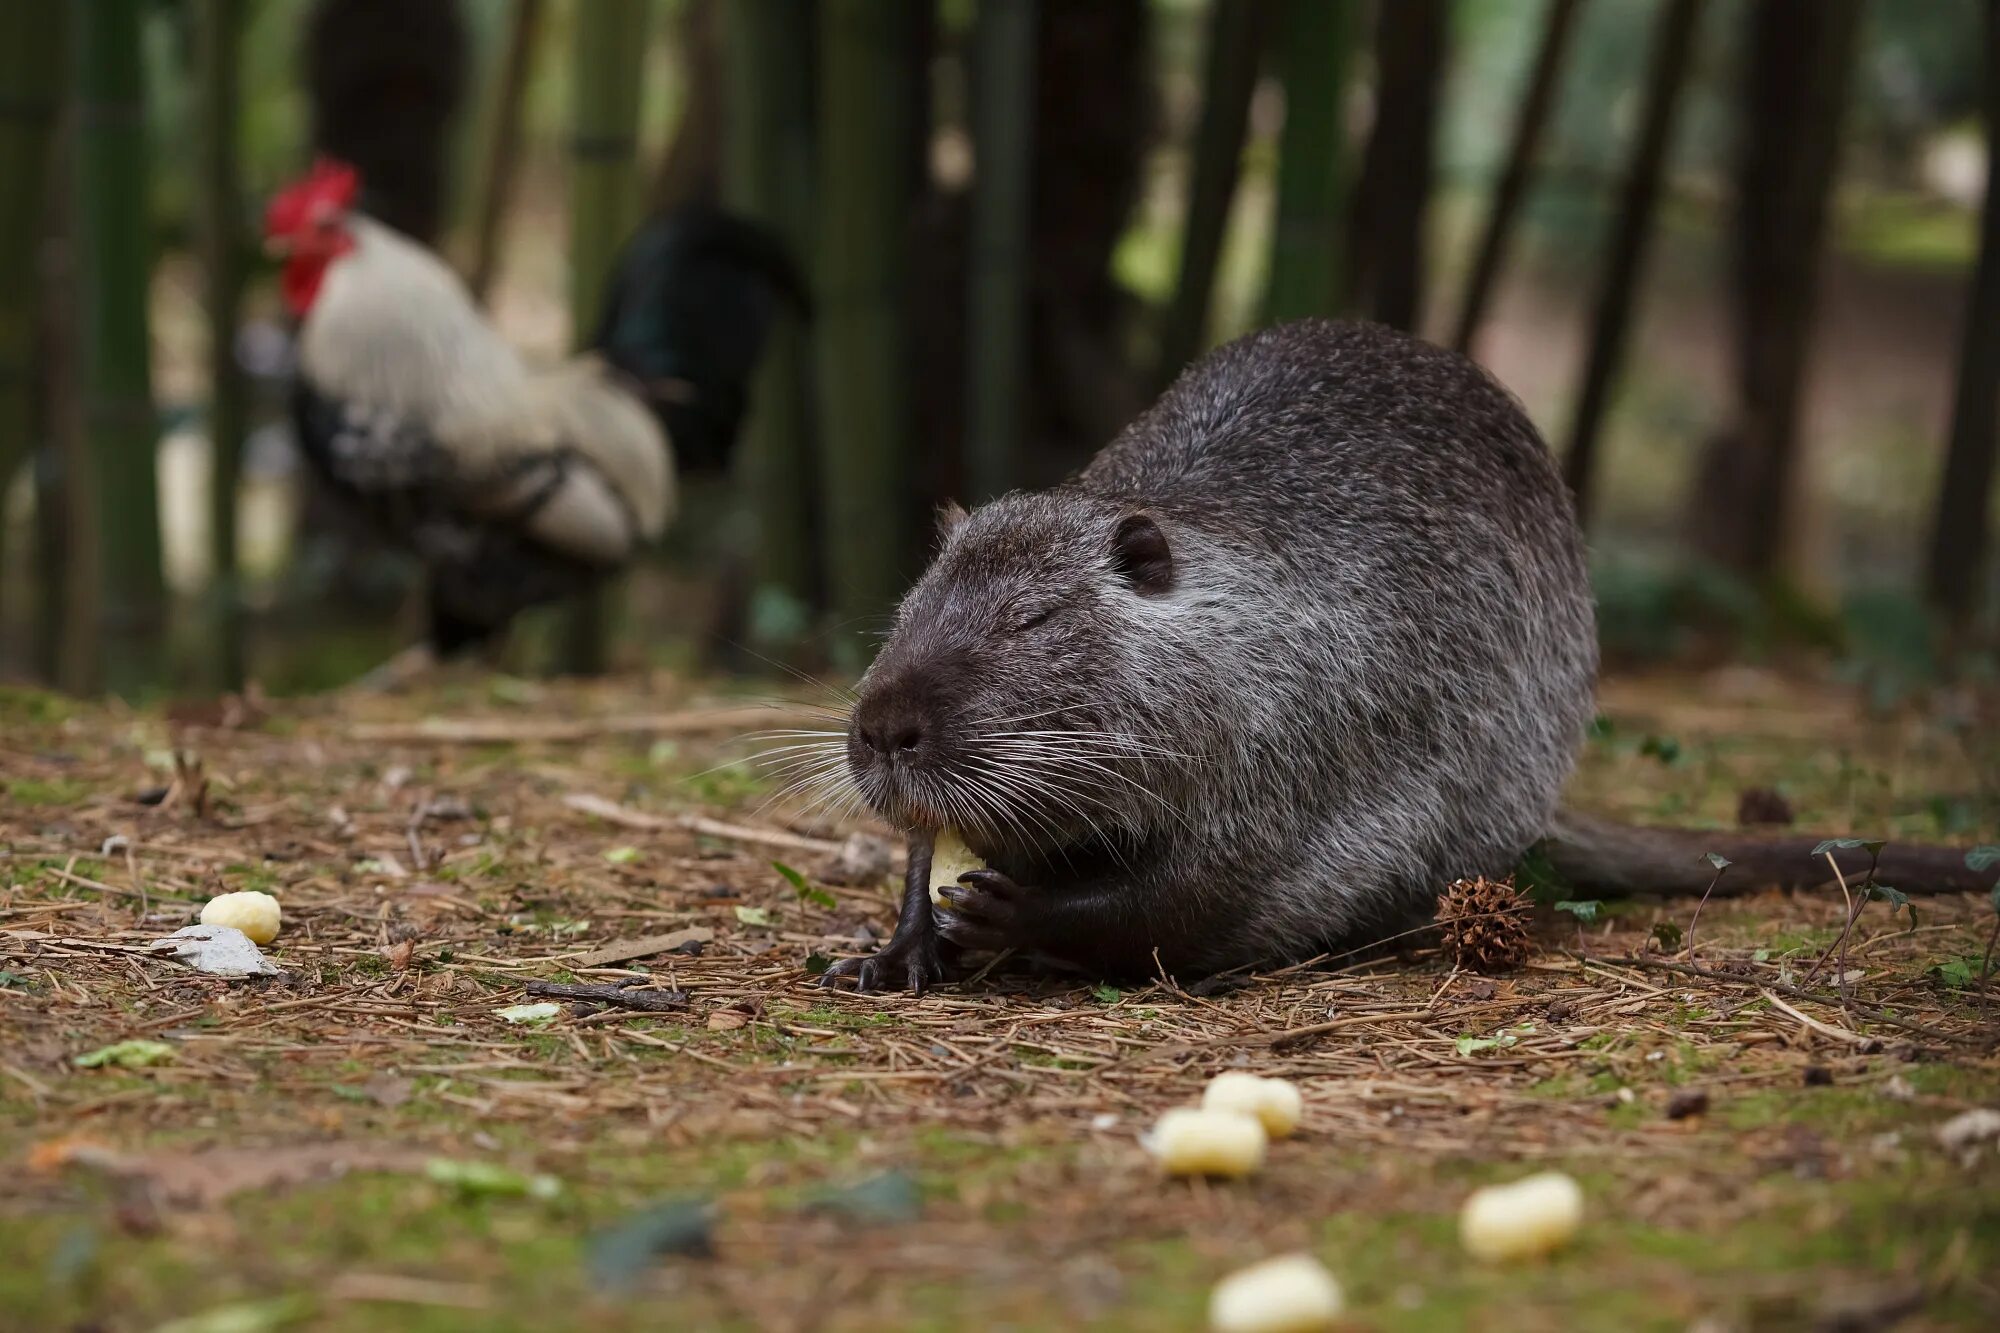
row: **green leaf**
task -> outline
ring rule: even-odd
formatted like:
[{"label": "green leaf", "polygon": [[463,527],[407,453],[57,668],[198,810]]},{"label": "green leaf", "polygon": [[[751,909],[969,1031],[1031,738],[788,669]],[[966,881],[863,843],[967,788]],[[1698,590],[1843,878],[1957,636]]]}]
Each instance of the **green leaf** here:
[{"label": "green leaf", "polygon": [[1978,981],[1980,975],[1979,966],[1974,960],[1958,959],[1935,965],[1930,969],[1952,989],[1968,989]]},{"label": "green leaf", "polygon": [[1733,865],[1732,861],[1715,852],[1709,852],[1705,854],[1705,858],[1714,869],[1719,873]]},{"label": "green leaf", "polygon": [[2000,865],[2000,845],[1979,845],[1966,852],[1965,863],[1968,868],[1975,871],[1983,871]]},{"label": "green leaf", "polygon": [[1663,765],[1671,765],[1678,760],[1682,752],[1681,744],[1674,738],[1649,735],[1642,740],[1639,751],[1641,755],[1657,758]]},{"label": "green leaf", "polygon": [[1669,921],[1659,921],[1652,928],[1652,938],[1660,944],[1663,950],[1670,952],[1677,950],[1683,941],[1684,935],[1682,928],[1676,923]]},{"label": "green leaf", "polygon": [[792,885],[799,899],[830,909],[837,907],[837,900],[830,892],[816,887],[799,871],[781,862],[772,861],[773,868]]},{"label": "green leaf", "polygon": [[588,1266],[598,1286],[615,1290],[629,1287],[648,1271],[658,1257],[665,1255],[709,1256],[712,1252],[712,1212],[708,1201],[694,1196],[667,1200],[633,1214],[611,1228],[592,1237],[587,1244]]},{"label": "green leaf", "polygon": [[1123,991],[1116,987],[1108,984],[1098,984],[1092,987],[1092,995],[1102,1004],[1111,1005],[1118,1003],[1123,997]]},{"label": "green leaf", "polygon": [[805,1205],[808,1211],[832,1214],[860,1224],[898,1224],[915,1221],[921,1215],[921,1194],[916,1181],[902,1171],[888,1171],[849,1185],[832,1187],[818,1192],[807,1199]]},{"label": "green leaf", "polygon": [[828,956],[818,952],[812,952],[807,956],[804,966],[807,975],[815,977],[823,975],[830,969],[832,961]]},{"label": "green leaf", "polygon": [[1816,857],[1825,855],[1829,852],[1838,849],[1859,849],[1867,845],[1863,840],[1854,838],[1836,838],[1823,841],[1816,845],[1811,854]]},{"label": "green leaf", "polygon": [[0,988],[16,988],[27,989],[31,983],[31,978],[27,975],[0,968]]},{"label": "green leaf", "polygon": [[164,1042],[147,1039],[128,1039],[75,1057],[73,1063],[80,1068],[96,1068],[114,1065],[123,1068],[139,1068],[175,1059],[175,1048]]},{"label": "green leaf", "polygon": [[1508,1033],[1495,1037],[1460,1036],[1455,1043],[1457,1055],[1466,1056],[1483,1051],[1512,1047],[1518,1038]]},{"label": "green leaf", "polygon": [[1602,900],[1571,900],[1563,902],[1558,902],[1553,905],[1556,910],[1570,913],[1581,923],[1588,923],[1596,921],[1603,906]]},{"label": "green leaf", "polygon": [[561,1005],[555,1002],[520,1003],[495,1010],[497,1015],[509,1023],[524,1024],[536,1024],[549,1022],[561,1014]]},{"label": "green leaf", "polygon": [[1753,952],[1752,961],[1762,963],[1768,961],[1771,956],[1771,950],[1764,948],[1759,948]]},{"label": "green leaf", "polygon": [[563,1191],[561,1181],[550,1175],[522,1173],[494,1163],[433,1157],[425,1163],[425,1175],[434,1182],[452,1187],[464,1194],[553,1199]]},{"label": "green leaf", "polygon": [[1908,912],[1912,926],[1917,926],[1917,914],[1909,896],[1901,891],[1879,883],[1870,885],[1870,897],[1884,900],[1890,903],[1892,914],[1898,910],[1904,910]]},{"label": "green leaf", "polygon": [[636,862],[641,854],[638,848],[631,846],[622,846],[608,850],[602,854],[607,862],[621,865]]},{"label": "green leaf", "polygon": [[768,926],[770,922],[769,910],[761,907],[738,906],[733,909],[740,924],[752,926]]},{"label": "green leaf", "polygon": [[1887,844],[1887,839],[1873,839],[1862,842],[1862,848],[1869,851],[1872,856],[1878,857]]}]

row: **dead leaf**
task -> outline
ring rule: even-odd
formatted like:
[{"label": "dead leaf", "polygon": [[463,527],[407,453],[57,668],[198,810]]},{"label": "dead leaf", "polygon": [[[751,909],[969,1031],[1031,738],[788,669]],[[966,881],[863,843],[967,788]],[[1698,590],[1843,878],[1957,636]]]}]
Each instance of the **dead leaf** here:
[{"label": "dead leaf", "polygon": [[430,1154],[411,1149],[345,1142],[263,1146],[182,1153],[167,1152],[126,1154],[85,1139],[61,1139],[37,1146],[30,1154],[30,1163],[43,1172],[74,1165],[140,1185],[159,1205],[195,1209],[211,1208],[240,1193],[292,1186],[342,1176],[354,1171],[413,1172],[422,1170]]},{"label": "dead leaf", "polygon": [[607,966],[651,955],[673,951],[691,944],[706,944],[714,939],[714,930],[704,926],[694,926],[665,934],[612,944],[568,960],[572,968],[590,968]]},{"label": "dead leaf", "polygon": [[384,952],[384,957],[393,970],[400,973],[406,971],[411,961],[414,949],[414,940],[405,940],[392,946]]},{"label": "dead leaf", "polygon": [[415,1086],[414,1080],[404,1077],[377,1072],[362,1084],[362,1089],[372,1101],[385,1108],[393,1109],[409,1101],[413,1095]]},{"label": "dead leaf", "polygon": [[730,1010],[717,1010],[710,1013],[707,1020],[708,1029],[714,1031],[724,1031],[740,1029],[747,1024],[748,1018],[743,1014]]}]

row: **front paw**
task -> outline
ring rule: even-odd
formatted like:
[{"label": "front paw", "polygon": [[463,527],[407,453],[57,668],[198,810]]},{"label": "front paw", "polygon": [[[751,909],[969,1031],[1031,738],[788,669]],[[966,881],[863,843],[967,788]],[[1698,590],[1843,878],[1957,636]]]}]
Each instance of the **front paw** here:
[{"label": "front paw", "polygon": [[965,872],[957,883],[937,890],[942,902],[935,916],[939,932],[949,942],[969,950],[995,951],[1023,946],[1025,934],[1024,923],[1031,894],[1005,873],[988,867]]},{"label": "front paw", "polygon": [[871,957],[846,959],[833,963],[819,979],[822,986],[835,986],[849,981],[858,992],[902,990],[918,995],[944,978],[944,965],[936,939],[892,940]]}]

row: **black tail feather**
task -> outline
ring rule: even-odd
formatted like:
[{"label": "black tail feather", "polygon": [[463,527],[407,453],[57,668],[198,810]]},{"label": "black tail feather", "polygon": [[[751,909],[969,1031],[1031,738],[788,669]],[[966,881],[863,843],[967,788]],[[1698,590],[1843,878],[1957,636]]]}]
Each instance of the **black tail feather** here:
[{"label": "black tail feather", "polygon": [[783,243],[756,224],[706,207],[690,207],[648,220],[627,244],[613,272],[593,347],[635,385],[670,437],[678,467],[685,472],[715,471],[726,465],[747,407],[749,385],[771,328],[787,304],[806,314],[810,304],[806,281]]}]

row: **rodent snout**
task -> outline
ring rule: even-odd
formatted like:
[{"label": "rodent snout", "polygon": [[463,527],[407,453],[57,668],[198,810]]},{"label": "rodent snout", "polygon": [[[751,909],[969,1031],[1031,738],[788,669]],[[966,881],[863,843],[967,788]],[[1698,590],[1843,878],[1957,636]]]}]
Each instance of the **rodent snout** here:
[{"label": "rodent snout", "polygon": [[922,719],[914,709],[890,703],[878,703],[871,701],[858,710],[855,719],[855,734],[863,746],[885,761],[910,758],[921,746],[927,732]]}]

